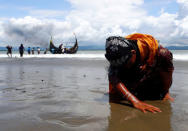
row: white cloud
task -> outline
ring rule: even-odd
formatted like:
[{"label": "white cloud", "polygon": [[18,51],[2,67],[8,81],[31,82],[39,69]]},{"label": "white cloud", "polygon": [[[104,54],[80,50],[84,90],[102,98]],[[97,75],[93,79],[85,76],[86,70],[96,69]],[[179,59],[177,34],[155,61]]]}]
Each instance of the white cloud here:
[{"label": "white cloud", "polygon": [[145,16],[146,12],[142,9],[138,7],[143,3],[143,0],[130,1],[128,0],[120,0],[116,1],[112,0],[96,0],[91,2],[91,1],[80,0],[74,1],[75,0],[70,0],[70,1],[75,9],[76,10],[71,11],[69,15],[66,19],[68,21],[74,25],[75,25],[75,31],[79,34],[79,32],[83,32],[80,35],[83,38],[90,39],[94,41],[98,40],[98,43],[104,43],[105,38],[109,35],[124,35],[123,29],[125,29],[128,31],[137,29],[140,25],[141,19],[142,21],[142,16]]},{"label": "white cloud", "polygon": [[[128,0],[97,0],[93,1],[81,0],[69,0],[72,6],[73,10],[68,12],[48,10],[33,10],[29,12],[31,16],[29,16],[22,18],[13,18],[8,20],[0,20],[0,29],[4,30],[0,32],[1,38],[7,41],[11,41],[15,40],[15,43],[23,42],[25,41],[29,44],[40,44],[47,47],[51,34],[58,44],[61,41],[72,41],[73,37],[72,33],[75,32],[81,44],[104,44],[106,37],[113,35],[119,35],[124,36],[136,32],[151,34],[158,39],[165,45],[181,44],[186,45],[188,37],[188,0],[177,0],[177,2],[180,6],[181,10],[175,14],[171,14],[161,8],[161,14],[158,16],[149,16],[148,11],[143,8],[144,0],[136,0],[132,1]],[[54,19],[62,16],[64,16],[64,19]]]},{"label": "white cloud", "polygon": [[177,0],[177,2],[184,4],[188,4],[188,1],[186,0]]},{"label": "white cloud", "polygon": [[1,27],[2,29],[3,27],[3,33],[2,40],[8,42],[6,43],[14,42],[14,44],[26,43],[28,44],[39,45],[46,45],[47,43],[47,37],[50,37],[51,29],[53,29],[53,24],[49,22],[45,21],[42,21],[38,19],[33,18],[28,16],[28,17],[21,18],[17,19],[13,18],[8,21],[4,22]]}]

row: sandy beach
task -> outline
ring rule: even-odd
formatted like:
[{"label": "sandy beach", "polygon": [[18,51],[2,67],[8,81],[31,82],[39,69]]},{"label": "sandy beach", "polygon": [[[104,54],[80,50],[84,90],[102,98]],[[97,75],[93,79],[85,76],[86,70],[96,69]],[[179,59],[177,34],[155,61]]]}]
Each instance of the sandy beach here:
[{"label": "sandy beach", "polygon": [[163,111],[156,114],[149,113],[145,114],[138,110],[132,107],[124,100],[121,104],[109,102],[107,69],[108,65],[107,60],[102,59],[61,58],[1,58],[0,61],[0,131],[80,131],[135,131],[183,131],[188,130],[188,101],[187,103],[188,95],[188,61],[174,61],[175,68],[173,85],[170,91],[171,95],[176,99],[173,103],[166,101],[146,101],[146,102],[158,107]]}]

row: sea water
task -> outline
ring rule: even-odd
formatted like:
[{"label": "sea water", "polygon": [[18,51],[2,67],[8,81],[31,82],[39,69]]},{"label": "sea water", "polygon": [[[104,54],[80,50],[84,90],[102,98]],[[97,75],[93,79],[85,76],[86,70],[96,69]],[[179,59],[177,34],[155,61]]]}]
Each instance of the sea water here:
[{"label": "sea water", "polygon": [[184,50],[172,50],[174,61],[174,65],[175,69],[173,75],[173,83],[170,89],[170,94],[175,100],[174,102],[154,101],[144,101],[159,108],[163,111],[156,114],[149,113],[145,114],[127,104],[113,103],[109,102],[108,89],[108,80],[107,71],[108,63],[104,55],[106,51],[78,51],[77,54],[50,54],[48,51],[48,54],[36,54],[32,55],[24,54],[23,58],[20,58],[18,52],[13,52],[13,57],[11,58],[6,55],[6,52],[0,52],[0,130],[16,131],[25,130],[37,130],[42,131],[53,130],[62,131],[60,130],[73,131],[85,130],[102,131],[112,131],[116,130],[120,131],[129,130],[150,130],[181,131],[188,130],[188,101],[188,51]]},{"label": "sea water", "polygon": [[[47,54],[43,54],[42,50],[40,54],[36,54],[36,52],[33,56],[32,54],[28,55],[26,51],[23,58],[79,58],[77,59],[81,58],[84,59],[82,58],[89,59],[102,59],[104,60],[105,58],[104,53],[105,55],[105,51],[101,50],[87,50],[83,51],[79,51],[75,54],[51,54],[49,51]],[[188,61],[188,50],[171,50],[171,51],[173,54],[173,59],[176,61]],[[0,51],[0,58],[7,58],[6,51]],[[15,58],[19,58],[19,53],[17,52],[13,52],[13,53],[12,57]]]}]

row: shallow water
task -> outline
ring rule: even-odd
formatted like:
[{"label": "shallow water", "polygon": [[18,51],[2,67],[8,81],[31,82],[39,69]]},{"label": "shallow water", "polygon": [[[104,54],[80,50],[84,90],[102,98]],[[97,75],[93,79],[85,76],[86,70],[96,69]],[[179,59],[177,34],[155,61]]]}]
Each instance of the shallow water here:
[{"label": "shallow water", "polygon": [[146,102],[158,107],[162,110],[162,113],[153,114],[149,113],[145,114],[138,110],[131,107],[126,101],[122,104],[114,103],[109,103],[108,89],[107,68],[108,63],[102,59],[98,59],[60,58],[31,58],[27,59],[9,58],[1,58],[0,61],[0,131],[19,131],[23,130],[32,131],[36,130],[39,131],[58,131],[62,130],[71,131],[105,131],[107,130],[112,131],[119,130],[117,131],[133,130],[144,131],[148,130],[157,131],[172,131],[183,131],[188,130],[188,102],[186,101],[188,98],[188,79],[188,62],[179,61],[175,61],[175,68],[173,85],[170,91],[172,96],[176,99],[174,103],[159,101],[146,101]]}]

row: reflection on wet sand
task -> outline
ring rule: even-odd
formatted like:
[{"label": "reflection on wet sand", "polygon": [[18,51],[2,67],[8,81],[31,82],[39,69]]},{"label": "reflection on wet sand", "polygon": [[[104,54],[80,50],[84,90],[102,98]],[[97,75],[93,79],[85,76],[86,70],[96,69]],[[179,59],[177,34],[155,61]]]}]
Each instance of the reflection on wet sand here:
[{"label": "reflection on wet sand", "polygon": [[1,80],[0,93],[0,131],[30,131],[34,130],[39,131],[86,131],[89,129],[95,131],[106,130],[108,123],[109,109],[108,96],[104,96],[106,84],[105,77],[104,79],[105,70],[99,64],[94,62],[88,67],[88,61],[76,61],[72,65],[72,60],[67,60],[65,59],[61,61],[57,60],[45,59],[37,60],[39,59],[29,59],[31,60],[24,59],[16,60],[14,59],[9,62],[0,63],[0,76]]},{"label": "reflection on wet sand", "polygon": [[184,64],[180,63],[175,63],[176,71],[175,69],[174,82],[171,91],[172,96],[175,98],[175,102],[171,103],[162,101],[145,101],[150,104],[159,107],[163,112],[155,114],[149,113],[145,114],[129,105],[126,101],[122,101],[122,103],[109,102],[108,87],[108,82],[106,68],[107,64],[103,61],[84,60],[54,59],[6,59],[4,60],[0,59],[0,131],[79,131],[141,131],[168,131],[172,130],[177,131],[186,131],[188,128],[187,124],[188,122],[188,102],[186,101],[188,98],[188,87],[187,89],[188,81],[188,63]]},{"label": "reflection on wet sand", "polygon": [[114,103],[110,102],[110,110],[111,112],[109,118],[109,125],[108,130],[111,131],[155,131],[171,131],[171,114],[172,116],[171,110],[171,106],[169,102],[159,101],[146,101],[146,103],[151,104],[155,106],[160,108],[162,111],[161,113],[157,113],[155,114],[148,112],[145,114],[138,110],[128,105],[129,104],[125,101],[124,101],[120,103]]}]

